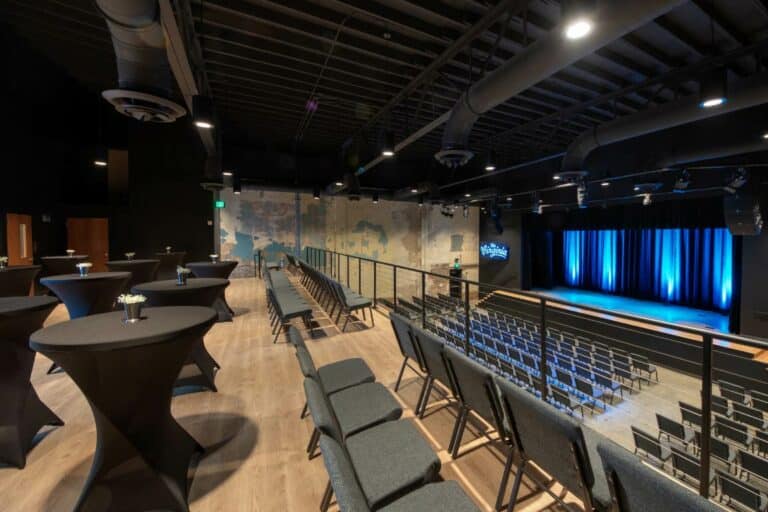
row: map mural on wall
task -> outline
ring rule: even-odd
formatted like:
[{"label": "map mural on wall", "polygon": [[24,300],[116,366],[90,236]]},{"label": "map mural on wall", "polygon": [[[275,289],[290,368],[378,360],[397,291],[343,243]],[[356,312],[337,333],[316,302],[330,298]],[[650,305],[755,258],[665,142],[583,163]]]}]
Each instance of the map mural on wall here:
[{"label": "map mural on wall", "polygon": [[408,202],[381,201],[374,205],[370,200],[350,201],[345,197],[325,197],[318,201],[308,194],[298,194],[300,220],[297,224],[297,194],[289,192],[244,190],[240,195],[234,195],[229,189],[220,193],[227,207],[220,210],[220,252],[223,259],[235,259],[240,263],[232,277],[254,276],[254,254],[261,249],[267,261],[278,261],[285,252],[294,253],[299,230],[302,255],[305,247],[312,246],[412,267],[436,271],[446,270],[454,258],[459,257],[468,271],[478,262],[478,219],[475,214],[466,219],[459,215],[449,219],[439,214],[439,207],[423,206]]}]

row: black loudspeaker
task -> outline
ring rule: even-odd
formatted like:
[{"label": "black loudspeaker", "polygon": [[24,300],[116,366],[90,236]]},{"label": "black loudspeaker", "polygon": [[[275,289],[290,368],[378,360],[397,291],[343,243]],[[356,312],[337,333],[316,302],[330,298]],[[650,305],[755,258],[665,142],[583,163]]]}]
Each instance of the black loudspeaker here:
[{"label": "black loudspeaker", "polygon": [[759,202],[757,198],[751,194],[739,193],[724,195],[724,213],[726,224],[732,235],[737,236],[755,236],[761,233],[763,225],[763,221]]}]

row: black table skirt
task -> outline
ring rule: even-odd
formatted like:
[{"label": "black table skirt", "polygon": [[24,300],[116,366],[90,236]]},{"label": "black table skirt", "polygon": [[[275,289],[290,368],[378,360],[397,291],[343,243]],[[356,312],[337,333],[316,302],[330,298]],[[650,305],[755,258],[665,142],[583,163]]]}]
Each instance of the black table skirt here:
[{"label": "black table skirt", "polygon": [[195,454],[203,449],[173,418],[170,407],[174,382],[196,342],[204,336],[215,320],[215,312],[209,308],[149,308],[143,311],[146,319],[136,324],[123,324],[121,312],[97,315],[55,325],[31,335],[30,346],[52,359],[63,368],[85,395],[93,412],[99,439],[89,477],[74,510],[79,511],[132,511],[155,510],[188,511],[188,467]]},{"label": "black table skirt", "polygon": [[26,266],[13,266],[0,269],[0,297],[25,296],[29,295],[33,283],[41,268],[39,265],[28,265]]},{"label": "black table skirt", "polygon": [[55,297],[0,297],[0,426],[0,461],[22,469],[26,463],[26,458],[36,434],[44,425],[61,425],[64,423],[39,398],[30,381],[35,355],[28,345],[28,341],[30,334],[40,328],[57,304]]},{"label": "black table skirt", "polygon": [[74,274],[51,276],[41,279],[41,284],[49,288],[66,306],[71,320],[89,315],[113,311],[116,297],[125,291],[131,274],[127,272],[101,272],[99,273],[91,273],[84,277]]}]

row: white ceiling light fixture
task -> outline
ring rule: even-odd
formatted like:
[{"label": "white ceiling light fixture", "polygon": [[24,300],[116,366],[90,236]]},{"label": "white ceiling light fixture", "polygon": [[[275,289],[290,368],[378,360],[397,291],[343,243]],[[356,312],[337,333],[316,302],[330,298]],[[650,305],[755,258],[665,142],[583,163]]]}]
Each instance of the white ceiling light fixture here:
[{"label": "white ceiling light fixture", "polygon": [[595,0],[563,0],[561,3],[561,12],[564,28],[563,33],[565,37],[570,40],[578,40],[588,36],[594,30],[594,24],[592,18],[595,7]]},{"label": "white ceiling light fixture", "polygon": [[566,38],[573,40],[582,39],[591,33],[593,29],[593,24],[588,18],[580,18],[570,22],[566,25],[565,32]]}]

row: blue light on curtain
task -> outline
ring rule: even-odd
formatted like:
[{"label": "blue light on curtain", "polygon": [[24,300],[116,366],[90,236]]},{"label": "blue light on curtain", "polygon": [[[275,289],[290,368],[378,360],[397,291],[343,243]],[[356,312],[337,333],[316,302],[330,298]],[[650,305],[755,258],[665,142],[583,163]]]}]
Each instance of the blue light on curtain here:
[{"label": "blue light on curtain", "polygon": [[731,305],[733,278],[733,239],[726,228],[693,228],[689,229],[643,229],[567,231],[563,232],[564,283],[569,286],[719,310],[728,310]]}]

